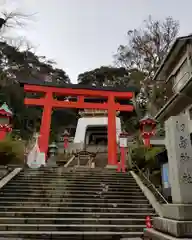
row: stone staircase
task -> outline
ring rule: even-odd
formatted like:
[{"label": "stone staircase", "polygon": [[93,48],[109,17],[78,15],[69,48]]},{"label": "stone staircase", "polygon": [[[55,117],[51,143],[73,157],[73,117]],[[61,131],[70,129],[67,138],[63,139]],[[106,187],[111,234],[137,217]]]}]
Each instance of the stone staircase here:
[{"label": "stone staircase", "polygon": [[67,169],[63,168],[43,168],[45,169],[34,170],[24,169],[1,190],[0,195],[0,239],[71,239],[78,240],[82,239],[91,240],[112,240],[128,238],[140,237],[145,227],[145,218],[148,214],[152,216],[156,215],[150,204],[143,194],[130,173],[117,173],[112,170],[101,169],[71,168]]}]

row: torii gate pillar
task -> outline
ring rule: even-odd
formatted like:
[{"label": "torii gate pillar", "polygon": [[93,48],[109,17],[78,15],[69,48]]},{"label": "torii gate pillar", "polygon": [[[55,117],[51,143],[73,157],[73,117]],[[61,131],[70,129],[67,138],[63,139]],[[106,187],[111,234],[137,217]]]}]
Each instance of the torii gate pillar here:
[{"label": "torii gate pillar", "polygon": [[117,150],[116,133],[116,111],[114,107],[113,109],[115,102],[114,104],[114,99],[113,97],[109,97],[108,100],[110,107],[108,110],[108,164],[111,165],[117,165]]},{"label": "torii gate pillar", "polygon": [[46,93],[45,99],[46,103],[44,106],[42,115],[40,131],[39,142],[38,140],[40,152],[44,152],[46,156],[47,154],[49,142],[50,128],[51,124],[52,108],[51,102],[52,100],[52,94],[50,93]]}]

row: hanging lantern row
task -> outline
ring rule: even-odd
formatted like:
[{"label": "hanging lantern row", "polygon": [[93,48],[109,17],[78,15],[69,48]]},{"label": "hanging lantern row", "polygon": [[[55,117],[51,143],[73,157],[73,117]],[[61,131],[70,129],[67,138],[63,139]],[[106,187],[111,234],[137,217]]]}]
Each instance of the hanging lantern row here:
[{"label": "hanging lantern row", "polygon": [[147,115],[142,119],[140,121],[140,128],[141,134],[144,140],[144,145],[148,147],[150,147],[150,138],[154,136],[155,134],[155,130],[157,123],[155,119],[149,115]]}]

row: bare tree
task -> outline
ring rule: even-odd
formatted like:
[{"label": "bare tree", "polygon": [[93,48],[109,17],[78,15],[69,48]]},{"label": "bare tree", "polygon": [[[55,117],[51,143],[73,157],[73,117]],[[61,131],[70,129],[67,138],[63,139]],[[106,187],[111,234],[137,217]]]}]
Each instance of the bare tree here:
[{"label": "bare tree", "polygon": [[17,10],[11,11],[4,10],[0,11],[0,41],[5,42],[12,46],[15,46],[16,48],[20,47],[28,49],[30,44],[30,42],[24,37],[17,34],[16,30],[26,28],[29,23],[29,22],[34,20],[34,15],[36,14],[27,14],[20,11],[16,9]]},{"label": "bare tree", "polygon": [[168,17],[163,20],[154,20],[150,15],[147,20],[144,21],[142,28],[137,29],[129,30],[127,34],[128,38],[128,42],[127,45],[120,45],[117,52],[115,56],[116,63],[121,66],[125,67],[129,69],[134,67],[141,71],[147,73],[148,77],[152,77],[156,70],[166,54],[169,50],[173,42],[178,35],[179,27],[179,23],[171,17]]},{"label": "bare tree", "polygon": [[19,27],[23,27],[26,26],[26,25],[34,14],[26,14],[16,10],[17,11],[10,11],[12,12],[5,11],[1,12],[2,18],[3,19],[1,24],[0,26],[1,30],[3,26],[5,28],[7,29]]},{"label": "bare tree", "polygon": [[120,45],[117,52],[115,56],[115,61],[118,66],[124,67],[129,70],[134,68],[143,73],[143,78],[140,82],[141,90],[140,88],[140,93],[137,97],[136,101],[138,106],[145,109],[152,114],[157,111],[156,105],[165,102],[165,86],[161,84],[152,82],[151,80],[154,74],[162,61],[169,50],[173,42],[176,38],[178,34],[179,30],[179,22],[175,20],[171,17],[168,17],[163,20],[154,20],[150,15],[143,23],[142,27],[138,29],[129,30],[127,34],[128,39],[128,43],[125,45]]}]

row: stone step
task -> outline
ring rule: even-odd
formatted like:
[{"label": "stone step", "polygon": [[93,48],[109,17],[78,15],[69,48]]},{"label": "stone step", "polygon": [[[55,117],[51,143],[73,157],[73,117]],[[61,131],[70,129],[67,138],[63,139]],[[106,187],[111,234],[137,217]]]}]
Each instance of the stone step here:
[{"label": "stone step", "polygon": [[0,236],[12,238],[17,239],[19,238],[24,239],[37,239],[35,240],[41,239],[45,240],[50,239],[57,240],[55,239],[70,240],[102,240],[112,240],[110,239],[117,240],[123,238],[139,237],[144,232],[117,232],[113,231],[105,232],[97,231],[87,232],[75,231],[71,232],[67,231],[57,231],[51,232],[53,231],[45,231],[0,231]]},{"label": "stone step", "polygon": [[91,231],[89,232],[98,231],[109,231],[124,232],[122,231],[129,232],[133,232],[142,231],[145,227],[145,225],[118,225],[114,225],[110,224],[106,225],[96,224],[57,224],[58,223],[52,224],[17,224],[19,223],[11,224],[4,224],[0,223],[0,231],[46,231],[48,230],[53,232],[58,231]]},{"label": "stone step", "polygon": [[125,173],[109,173],[105,172],[105,173],[87,171],[85,172],[83,171],[79,172],[75,171],[67,172],[60,171],[58,170],[57,172],[51,171],[46,172],[40,171],[34,172],[34,170],[33,170],[29,172],[23,171],[20,172],[19,176],[43,176],[47,177],[51,176],[54,177],[62,176],[60,177],[71,176],[83,176],[104,177],[114,177],[120,178],[133,179],[132,175]]},{"label": "stone step", "polygon": [[56,180],[58,181],[52,180],[53,181],[39,180],[40,181],[36,180],[11,180],[12,182],[13,183],[18,186],[23,183],[23,184],[25,183],[27,185],[34,185],[39,183],[39,186],[44,185],[59,185],[63,186],[64,184],[69,185],[73,184],[77,186],[80,185],[82,186],[84,182],[85,183],[86,181],[86,184],[91,186],[94,185],[100,186],[101,184],[112,185],[116,185],[118,188],[118,185],[124,186],[128,186],[127,187],[131,185],[132,186],[138,187],[138,184],[137,186],[136,182],[131,183],[127,182],[113,181],[89,181],[86,179],[80,181],[76,180],[70,180],[64,179],[62,180]]},{"label": "stone step", "polygon": [[16,217],[12,218],[6,217],[0,217],[0,223],[7,224],[15,224],[13,223],[22,224],[55,224],[53,223],[62,224],[95,224],[93,225],[106,224],[125,225],[132,225],[130,224],[137,225],[141,225],[145,224],[145,217],[141,218],[114,218],[82,218],[63,218],[57,217],[59,218],[54,217],[48,218],[37,218],[39,219],[34,218],[30,218],[26,216],[25,218],[21,217]]},{"label": "stone step", "polygon": [[[24,176],[27,175],[47,175],[56,176],[60,175],[64,176],[75,175],[84,175],[101,176],[111,176],[118,177],[133,178],[132,175],[127,173],[128,172],[123,173],[121,172],[117,172],[116,170],[113,172],[95,172],[92,170],[88,171],[84,171],[84,167],[83,170],[79,171],[75,169],[76,170],[64,171],[61,169],[57,170],[51,169],[47,171],[37,171],[33,170],[27,171],[22,171],[21,170],[20,175]],[[47,167],[46,169],[48,169]]]},{"label": "stone step", "polygon": [[136,183],[132,184],[126,183],[127,184],[111,183],[107,184],[102,182],[103,183],[97,182],[86,182],[86,184],[84,180],[84,182],[76,182],[70,181],[72,182],[67,182],[67,181],[63,183],[61,182],[48,182],[48,181],[43,183],[41,182],[28,182],[24,181],[20,182],[13,180],[11,180],[7,185],[6,183],[6,187],[11,186],[15,187],[16,188],[19,186],[28,186],[37,187],[35,186],[44,187],[42,186],[47,187],[53,186],[56,187],[64,187],[62,186],[69,187],[82,187],[86,186],[91,188],[96,187],[101,187],[101,185],[109,185],[110,187],[117,188],[126,188],[124,189],[128,188],[130,189],[135,188],[140,189],[138,185]]},{"label": "stone step", "polygon": [[148,203],[148,200],[145,198],[141,199],[141,198],[136,199],[126,198],[127,199],[121,198],[112,198],[108,199],[98,198],[84,198],[72,197],[68,197],[65,199],[62,197],[48,197],[28,196],[24,198],[21,196],[0,196],[0,202],[3,201],[13,201],[13,202],[17,200],[18,201],[39,201],[39,202],[43,201],[52,202],[50,201],[59,202],[57,201],[64,202],[76,202],[78,203],[83,202],[81,203],[88,202],[92,202],[94,199],[94,203],[100,202],[111,203]]},{"label": "stone step", "polygon": [[47,172],[43,172],[41,171],[37,172],[33,170],[28,172],[24,171],[23,173],[22,170],[18,176],[24,177],[29,176],[40,176],[51,177],[55,178],[59,176],[62,177],[69,177],[82,176],[99,177],[107,177],[112,178],[110,177],[117,178],[123,179],[121,178],[129,179],[133,179],[132,175],[125,173],[100,173],[96,173],[92,171],[80,172],[75,171],[67,172],[60,171],[54,172],[51,171]]},{"label": "stone step", "polygon": [[42,178],[44,177],[38,178],[33,177],[31,178],[20,178],[14,179],[14,182],[18,183],[22,181],[28,183],[28,182],[32,183],[39,182],[43,183],[50,182],[55,183],[59,182],[63,183],[67,181],[68,182],[72,182],[76,183],[81,182],[86,182],[84,181],[91,183],[101,183],[99,182],[106,183],[126,184],[128,183],[130,184],[137,185],[135,181],[136,180],[117,179],[111,178],[113,179],[106,179],[98,178],[100,179],[94,178],[78,178],[78,177],[73,179],[71,178]]},{"label": "stone step", "polygon": [[16,176],[25,177],[38,177],[43,176],[47,178],[53,177],[51,178],[64,177],[78,177],[76,176],[83,177],[91,177],[95,178],[96,177],[111,178],[126,179],[130,179],[130,180],[134,179],[132,176],[125,173],[121,174],[116,173],[114,174],[101,173],[87,172],[60,172],[62,171],[54,172],[36,172],[30,171],[32,172],[20,172],[20,174]]},{"label": "stone step", "polygon": [[42,171],[35,171],[33,170],[29,172],[21,171],[19,175],[20,176],[33,176],[42,175],[47,177],[52,176],[52,177],[63,176],[63,177],[68,176],[82,176],[80,175],[87,176],[93,176],[98,177],[96,176],[110,177],[125,178],[129,179],[133,179],[132,175],[125,173],[116,173],[118,172],[110,173],[106,172],[102,173],[103,172],[84,171],[78,172],[76,171],[72,172],[74,171],[69,172],[61,171],[58,170],[57,172],[47,171],[48,172]]},{"label": "stone step", "polygon": [[66,212],[70,213],[75,212],[94,212],[101,213],[99,212],[106,213],[131,213],[154,213],[154,210],[151,208],[119,208],[114,206],[106,208],[96,207],[98,208],[90,207],[73,207],[49,206],[51,207],[44,206],[40,206],[40,203],[39,206],[36,207],[32,206],[0,206],[0,212],[9,211],[16,212],[14,211],[21,212]]},{"label": "stone step", "polygon": [[15,189],[15,191],[5,188],[1,190],[0,194],[6,193],[5,194],[9,193],[18,194],[34,194],[32,193],[38,194],[42,193],[43,194],[55,192],[53,194],[60,195],[64,192],[64,194],[73,194],[75,195],[80,194],[81,196],[82,192],[84,195],[93,195],[97,194],[98,195],[103,194],[108,196],[109,195],[115,195],[132,196],[143,196],[143,192],[141,191],[118,191],[118,189],[115,190],[117,191],[111,190],[102,189],[96,190],[98,191],[90,190],[74,190],[66,189],[64,186],[63,189],[56,189],[58,188],[48,190],[46,189],[28,189],[30,188],[23,189],[17,188],[19,189]]},{"label": "stone step", "polygon": [[39,193],[35,192],[0,192],[0,196],[5,197],[10,197],[8,196],[16,197],[20,197],[27,198],[31,197],[44,198],[50,198],[57,197],[61,199],[65,199],[69,197],[72,198],[86,198],[86,197],[94,199],[98,198],[107,199],[123,199],[128,198],[133,200],[138,199],[146,199],[146,198],[143,194],[139,195],[124,194],[120,194],[116,193],[117,194],[112,193],[110,194],[106,192],[101,192],[93,194],[84,194],[82,193],[76,194],[68,192],[61,193],[52,191],[54,192],[50,192],[42,193],[44,192]]},{"label": "stone step", "polygon": [[[33,189],[38,191],[39,190],[45,189],[46,190],[52,190],[54,189],[63,190],[64,188],[68,190],[87,190],[85,191],[92,190],[98,191],[100,190],[104,187],[107,185],[91,186],[87,185],[83,186],[77,185],[68,185],[66,184],[58,186],[53,186],[49,184],[50,185],[41,185],[37,184],[32,186],[31,185],[27,185],[25,184],[17,186],[17,188],[16,187],[16,185],[14,185],[6,184],[5,189],[7,189],[15,191],[15,189],[29,189]],[[138,185],[137,189],[136,187],[118,186],[110,185],[109,188],[110,190],[115,191],[122,191],[124,190],[126,192],[132,191],[131,192],[134,190],[134,192],[140,192],[141,190]]]},{"label": "stone step", "polygon": [[122,238],[119,240],[142,240],[142,238],[140,237],[136,237],[132,238]]},{"label": "stone step", "polygon": [[[84,171],[78,171],[74,170],[70,171],[63,171],[63,169],[55,171],[56,170],[52,170],[52,169],[46,172],[47,171],[36,171],[32,169],[32,171],[30,168],[30,171],[20,171],[19,176],[25,177],[26,176],[44,176],[48,177],[50,176],[55,177],[62,176],[60,177],[71,176],[91,176],[98,177],[96,176],[107,177],[113,177],[122,178],[133,179],[133,177],[131,174],[114,172],[109,172],[111,173],[106,172],[102,172]],[[89,169],[91,169],[90,167]]]},{"label": "stone step", "polygon": [[[95,172],[97,171],[101,172],[99,171],[104,171],[111,172],[114,170],[112,169],[105,169],[97,167],[98,168],[90,169]],[[58,170],[59,169],[63,169],[65,171],[70,171],[72,169],[73,171],[74,167],[70,168],[57,167],[56,169]],[[40,169],[33,169],[33,171],[49,171],[49,168],[42,168]],[[30,171],[31,170],[27,167],[23,169],[26,171]],[[85,167],[85,172],[86,170],[89,171],[89,167],[87,167],[86,169]],[[79,169],[78,167],[77,169]],[[76,170],[76,167],[75,168]],[[81,168],[80,169],[81,171]]]},{"label": "stone step", "polygon": [[44,217],[51,217],[68,218],[73,216],[76,218],[84,217],[93,218],[93,217],[98,218],[142,218],[146,216],[154,216],[157,214],[153,213],[146,212],[138,213],[122,213],[124,212],[118,213],[120,212],[115,213],[107,212],[109,213],[101,212],[50,212],[52,211],[46,212],[41,212],[43,211],[36,212],[12,211],[2,211],[4,212],[0,212],[0,216],[3,217],[25,217],[36,218],[36,219]]},{"label": "stone step", "polygon": [[82,166],[68,167],[66,168],[62,166],[51,167],[47,166],[46,167],[37,169],[31,169],[27,167],[22,169],[21,173],[75,173],[82,173],[82,172],[86,173],[90,173],[90,172],[94,174],[112,174],[123,175],[132,176],[130,172],[128,171],[124,172],[126,173],[119,172],[118,173],[115,165],[112,169],[102,168],[93,168]]},{"label": "stone step", "polygon": [[83,207],[90,206],[93,208],[108,208],[112,207],[125,208],[151,208],[151,205],[148,203],[143,204],[137,203],[115,203],[97,202],[98,203],[92,202],[59,202],[35,201],[0,201],[0,205],[7,206],[11,205],[12,206],[26,206],[31,207],[31,206],[35,207],[42,206],[57,206],[59,205],[61,207]]},{"label": "stone step", "polygon": [[113,175],[111,174],[119,175],[123,175],[132,176],[130,172],[128,171],[124,173],[120,172],[117,172],[116,169],[97,168],[92,168],[86,167],[88,168],[82,167],[66,167],[68,168],[61,167],[57,167],[53,168],[45,167],[47,168],[33,169],[25,168],[20,172],[23,173],[31,173],[29,174],[38,173],[82,173],[82,172],[86,173],[90,173],[90,172],[94,174],[104,174]]}]

